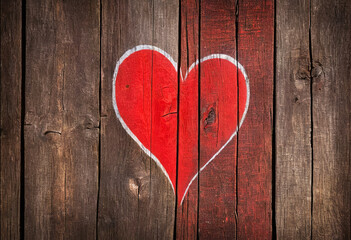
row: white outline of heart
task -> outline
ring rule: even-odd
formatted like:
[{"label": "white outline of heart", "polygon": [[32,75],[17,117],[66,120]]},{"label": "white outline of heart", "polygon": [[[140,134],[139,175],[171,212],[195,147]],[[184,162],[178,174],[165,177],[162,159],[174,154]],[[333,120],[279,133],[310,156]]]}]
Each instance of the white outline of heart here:
[{"label": "white outline of heart", "polygon": [[[113,106],[117,117],[125,130],[139,146],[149,157],[151,157],[160,168],[168,179],[172,187],[174,194],[176,194],[171,180],[167,172],[156,156],[153,155],[150,150],[145,147],[133,133],[126,124],[118,111],[116,95],[115,94],[115,85],[119,67],[124,60],[132,54],[138,51],[143,50],[151,50],[156,51],[160,53],[166,57],[172,64],[177,72],[178,72],[177,64],[170,55],[161,49],[157,47],[149,45],[139,45],[125,52],[122,56],[117,62],[114,72],[113,76],[112,97]],[[192,183],[196,178],[201,171],[220,153],[233,138],[236,135],[244,120],[248,111],[250,95],[249,80],[243,66],[239,62],[233,58],[227,55],[223,54],[213,54],[197,60],[190,66],[185,75],[184,79],[181,72],[180,74],[183,82],[187,80],[186,79],[191,70],[198,64],[210,59],[223,59],[228,61],[235,65],[242,73],[244,75],[247,88],[247,96],[245,109],[239,125],[234,132],[227,141],[210,159],[194,176],[189,183],[182,197],[180,204],[181,205],[187,193],[189,188]]]}]

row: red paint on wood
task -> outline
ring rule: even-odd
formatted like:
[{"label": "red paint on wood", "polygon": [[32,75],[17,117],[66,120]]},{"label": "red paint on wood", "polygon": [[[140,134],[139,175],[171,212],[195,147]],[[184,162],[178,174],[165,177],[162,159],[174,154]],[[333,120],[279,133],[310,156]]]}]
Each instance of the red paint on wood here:
[{"label": "red paint on wood", "polygon": [[[126,53],[117,65],[115,88],[116,105],[115,109],[119,119],[126,130],[147,154],[151,153],[153,158],[169,177],[174,188],[176,181],[177,122],[177,74],[175,65],[166,53],[149,49],[145,45],[141,50],[137,49]],[[238,75],[240,105],[239,110],[239,120],[243,117],[248,105],[248,87],[242,67],[227,55],[211,55],[201,60],[201,81],[210,89],[216,89],[218,94],[213,94],[209,91],[205,93],[201,111],[205,112],[199,125],[204,133],[202,142],[203,152],[207,159],[201,162],[200,167],[202,169],[213,160],[235,135],[238,127],[236,120],[238,111],[237,106],[237,77]],[[192,146],[197,145],[198,139],[197,132],[187,130],[195,129],[198,123],[196,116],[198,115],[198,80],[199,72],[198,64],[195,63],[190,67],[185,76],[181,81],[180,103],[179,132],[178,198],[180,204],[189,185],[196,178],[198,171],[197,159],[192,157],[198,152]]]},{"label": "red paint on wood", "polygon": [[[178,202],[181,201],[189,182],[198,171],[198,141],[200,137],[200,168],[205,165],[226,141],[241,119],[247,91],[242,86],[244,81],[240,71],[238,80],[236,70],[224,59],[208,61],[200,65],[200,73],[197,65],[190,67],[199,57],[199,46],[201,58],[216,53],[225,54],[234,58],[238,55],[240,62],[244,63],[250,82],[251,95],[249,115],[250,121],[245,121],[242,129],[215,158],[200,174],[200,182],[197,178],[190,186],[183,203],[177,210],[177,238],[195,238],[199,227],[200,237],[205,239],[232,238],[248,238],[253,235],[257,238],[270,238],[272,233],[271,224],[271,173],[272,135],[271,130],[272,116],[270,112],[272,106],[273,88],[273,9],[272,2],[258,3],[254,1],[240,2],[240,12],[236,7],[235,0],[220,3],[207,0],[201,1],[201,30],[199,30],[199,5],[197,1],[183,0],[181,7],[181,74],[185,79],[179,83],[179,122]],[[130,122],[138,122],[139,130],[131,129],[138,139],[144,139],[145,148],[151,150],[169,175],[172,186],[176,186],[176,157],[177,85],[177,68],[158,52],[145,51],[145,59],[139,59],[139,67],[146,64],[144,71],[132,69],[129,74],[140,71],[144,73],[138,76],[138,84],[143,83],[144,89],[134,94],[121,94],[118,86],[131,90],[135,76],[131,75],[123,78],[122,82],[117,78],[117,84],[114,90],[117,98],[121,97],[124,104],[123,117],[129,127]],[[143,100],[146,115],[141,116],[134,112],[142,107],[129,104],[129,97],[133,96],[140,99],[143,94],[149,100]],[[199,81],[201,83],[200,118],[198,108]],[[170,98],[163,99],[162,88]],[[142,131],[143,123],[150,128]],[[237,96],[237,84],[241,88]],[[192,69],[187,76],[186,72],[188,68]],[[235,30],[237,22],[240,29]],[[166,73],[161,75],[158,71]],[[235,115],[239,112],[239,118]]]},{"label": "red paint on wood", "polygon": [[[236,214],[236,159],[237,135],[207,168],[200,173],[199,200],[199,235],[200,239],[235,239],[237,227]],[[214,52],[219,52],[236,58],[236,28],[235,24],[236,0],[219,1],[207,0],[202,0],[200,10],[201,17],[200,20],[200,53],[201,57],[205,56]],[[202,67],[200,79],[201,85],[201,114],[203,117],[208,108],[215,103],[217,98],[229,111],[238,111],[235,107],[237,99],[235,99],[235,105],[225,99],[221,98],[221,90],[224,84],[219,78],[217,82],[210,83],[206,82],[203,78]],[[201,126],[200,137],[200,162],[206,161],[208,154],[217,144],[215,132],[208,132]],[[215,114],[219,116],[219,122],[223,121],[223,108]],[[236,85],[238,80],[233,76],[231,84]],[[230,120],[235,124],[239,121],[236,117]]]},{"label": "red paint on wood", "polygon": [[[170,60],[161,53],[157,51],[142,49],[144,50],[134,51],[131,55],[127,52],[121,59],[117,66],[116,72],[115,93],[117,109],[115,109],[123,126],[144,151],[150,151],[155,157],[154,161],[159,161],[160,167],[163,167],[173,186],[175,185],[176,176],[177,128],[177,71]],[[128,57],[123,60],[126,55]]]},{"label": "red paint on wood", "polygon": [[[181,0],[180,5],[181,30],[180,32],[181,42],[180,51],[181,49],[180,60],[180,71],[184,77],[187,69],[195,62],[199,59],[198,52],[198,41],[199,1],[193,0]],[[177,239],[197,239],[198,223],[198,177],[190,186],[182,204],[180,207],[176,208],[176,230],[175,235]],[[198,135],[199,117],[197,113],[190,116],[192,117],[183,118],[183,127],[179,130],[179,135],[183,134],[186,135],[190,133],[196,135],[196,139],[198,139]],[[198,140],[192,146],[188,146],[189,150],[193,155],[187,160],[192,162],[194,166],[198,166]],[[187,105],[187,99],[181,96],[179,99],[179,105]],[[195,79],[197,83],[193,90],[198,93],[198,78]],[[180,92],[183,92],[183,85],[179,84]],[[180,110],[180,119],[182,114]],[[189,122],[185,122],[186,119]]]},{"label": "red paint on wood", "polygon": [[274,40],[273,1],[239,0],[238,25],[238,60],[243,63],[249,76],[251,96],[250,101],[250,107],[244,122],[239,131],[238,138],[238,229],[237,235],[239,239],[272,239],[272,233],[272,151],[273,107],[273,42]]},{"label": "red paint on wood", "polygon": [[[203,170],[211,161],[215,159],[236,133],[238,126],[236,122],[238,110],[237,103],[237,73],[238,75],[239,88],[241,103],[239,110],[239,119],[242,119],[248,102],[248,88],[244,73],[237,68],[226,56],[219,56],[215,55],[215,57],[204,61],[200,64],[200,68],[196,67],[192,69],[187,77],[181,83],[182,88],[180,94],[180,118],[179,126],[180,130],[179,149],[178,196],[183,197],[183,194],[191,181],[195,179],[198,171],[198,165],[195,160],[190,160],[189,157],[194,156],[197,149],[191,148],[198,142],[198,132],[192,131],[183,131],[182,128],[195,129],[198,124],[197,118],[191,117],[198,114],[198,83],[199,69],[201,69],[201,83],[205,84],[209,91],[202,96],[201,105],[202,118],[200,120],[200,129],[205,133],[201,143],[201,148],[204,149],[203,154],[208,157],[200,162],[200,170]],[[221,84],[217,89],[220,94],[211,94],[210,89],[215,88],[219,81]]]}]

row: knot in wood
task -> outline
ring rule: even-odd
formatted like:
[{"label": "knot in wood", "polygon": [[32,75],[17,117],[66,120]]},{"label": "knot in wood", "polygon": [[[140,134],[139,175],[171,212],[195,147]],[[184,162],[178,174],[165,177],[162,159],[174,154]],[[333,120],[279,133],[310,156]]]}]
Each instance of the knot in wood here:
[{"label": "knot in wood", "polygon": [[128,182],[129,189],[132,194],[136,196],[139,196],[140,187],[140,183],[139,183],[138,179],[130,178]]},{"label": "knot in wood", "polygon": [[299,68],[296,74],[297,81],[298,80],[309,80],[310,78],[310,74],[309,70],[305,69],[307,68],[302,67],[300,68]]},{"label": "knot in wood", "polygon": [[84,117],[81,121],[82,121],[81,126],[83,129],[87,129],[91,130],[92,129],[96,129],[100,128],[100,121],[94,116],[89,114],[85,116]]},{"label": "knot in wood", "polygon": [[205,128],[209,125],[213,124],[214,123],[216,119],[216,115],[215,110],[212,106],[210,110],[207,115],[207,116],[204,121],[204,128]]},{"label": "knot in wood", "polygon": [[324,74],[323,67],[319,62],[316,62],[311,71],[311,74],[312,78],[317,78],[321,76],[322,74],[323,72]]},{"label": "knot in wood", "polygon": [[128,182],[128,186],[130,193],[139,199],[139,200],[146,199],[150,196],[149,194],[150,192],[148,187],[150,184],[149,179],[148,177],[144,177],[138,178],[140,177],[137,177],[133,178],[129,178]]}]

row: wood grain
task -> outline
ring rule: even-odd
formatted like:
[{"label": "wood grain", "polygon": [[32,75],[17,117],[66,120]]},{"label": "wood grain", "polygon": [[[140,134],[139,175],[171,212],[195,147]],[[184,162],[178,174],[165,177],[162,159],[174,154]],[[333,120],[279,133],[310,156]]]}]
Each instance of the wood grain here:
[{"label": "wood grain", "polygon": [[[351,71],[351,2],[347,0],[330,1],[322,0],[273,1],[237,0],[108,0],[56,1],[42,0],[12,1],[0,0],[0,239],[276,239],[351,239]],[[210,79],[220,70],[212,71],[198,64],[194,69],[193,84],[184,84],[186,72],[195,61],[211,54],[225,54],[234,58],[245,68],[250,84],[250,102],[247,115],[237,135],[209,165],[201,171],[191,184],[183,200],[181,195],[175,196],[172,186],[162,170],[138,145],[125,130],[116,116],[112,102],[113,74],[118,60],[128,50],[140,44],[153,45],[167,52],[179,65],[177,115],[178,121],[177,154],[178,180],[196,168],[200,169],[212,156],[218,145],[219,123],[223,123],[223,111],[216,106],[224,102],[228,109],[235,104],[222,96],[235,82],[226,83],[224,78]],[[151,120],[144,129],[150,132],[150,150],[158,148],[162,150],[164,138],[157,138],[163,128]],[[150,97],[150,117],[159,111],[155,95],[159,94],[153,75],[145,80],[152,82],[145,95]],[[158,69],[151,64],[150,73]],[[237,90],[239,104],[240,94]]]},{"label": "wood grain", "polygon": [[317,239],[351,239],[351,233],[351,126],[351,100],[350,96],[351,88],[351,46],[350,42],[351,36],[351,1],[329,1],[323,0],[321,1],[311,1],[311,59],[312,65],[311,78],[313,83],[312,90],[313,130],[313,200],[312,223],[312,238]]},{"label": "wood grain", "polygon": [[[132,0],[110,1],[104,0],[102,4],[102,32],[101,63],[102,93],[101,166],[100,199],[98,218],[98,237],[102,239],[169,239],[173,237],[175,209],[175,199],[172,187],[165,175],[152,159],[144,153],[133,139],[128,135],[117,118],[112,105],[112,84],[114,69],[119,58],[128,50],[138,45],[145,44],[153,45],[162,49],[171,55],[173,59],[178,59],[178,2],[169,0],[137,1]],[[150,138],[150,146],[153,145]]]},{"label": "wood grain", "polygon": [[99,1],[76,1],[54,2],[45,0],[26,2],[26,78],[25,87],[26,91],[25,144],[25,239],[95,239],[96,219],[99,148],[99,60],[100,6]]},{"label": "wood grain", "polygon": [[20,223],[21,209],[20,205],[21,193],[21,152],[22,92],[22,1],[8,1],[2,0],[0,3],[0,30],[1,34],[0,39],[0,131],[0,230],[0,239],[20,239]]},{"label": "wood grain", "polygon": [[[190,89],[185,85],[179,85],[179,104],[178,108],[184,111],[179,110],[178,148],[178,178],[183,177],[179,169],[186,169],[187,166],[195,166],[198,171],[198,128],[199,124],[198,109],[198,76],[194,79],[196,83]],[[180,10],[181,10],[180,19],[181,24],[180,29],[180,35],[181,41],[180,50],[180,68],[181,74],[185,77],[187,71],[191,65],[199,59],[199,51],[198,47],[199,41],[199,1],[186,0],[182,0]],[[198,235],[198,178],[192,182],[181,205],[177,206],[176,219],[176,230],[175,235],[177,239],[197,239]],[[184,156],[184,167],[180,167],[179,156]],[[186,149],[192,149],[187,156],[183,155]],[[193,136],[190,140],[186,136]],[[177,198],[183,198],[179,194]],[[188,109],[192,109],[191,113]],[[193,104],[193,106],[188,105]]]},{"label": "wood grain", "polygon": [[[235,218],[236,210],[236,169],[237,139],[235,136],[232,140],[223,150],[199,175],[199,198],[199,239],[235,239],[237,223]],[[200,3],[200,41],[199,45],[200,51],[200,59],[211,54],[226,54],[236,59],[236,43],[237,39],[235,22],[236,5],[234,0],[226,1],[220,1],[202,0]],[[220,125],[222,113],[217,108],[215,114],[218,121],[209,129],[204,130],[204,121],[208,116],[208,110],[215,105],[220,105],[224,103],[219,96],[222,82],[219,78],[215,84],[205,83],[203,74],[204,70],[200,67],[200,97],[201,115],[200,146],[200,162],[203,163],[208,161],[211,157],[211,148],[216,148],[218,143],[216,134]],[[218,98],[217,103],[210,100]],[[235,79],[233,84],[237,84]],[[232,119],[237,122],[238,119]]]},{"label": "wood grain", "polygon": [[298,2],[284,1],[278,1],[276,7],[276,51],[276,154],[276,226],[278,239],[309,239],[311,236],[311,200],[312,162],[311,131],[311,94],[310,90],[311,84],[310,73],[311,67],[310,63],[309,42],[309,1],[296,1]]},{"label": "wood grain", "polygon": [[237,239],[272,239],[272,149],[273,145],[272,140],[273,132],[273,85],[274,73],[273,68],[274,64],[273,60],[274,44],[274,10],[273,1],[239,0],[238,5],[238,61],[245,67],[250,83],[250,101],[248,113],[238,133],[237,187],[238,197],[237,213],[238,217],[237,230]]}]

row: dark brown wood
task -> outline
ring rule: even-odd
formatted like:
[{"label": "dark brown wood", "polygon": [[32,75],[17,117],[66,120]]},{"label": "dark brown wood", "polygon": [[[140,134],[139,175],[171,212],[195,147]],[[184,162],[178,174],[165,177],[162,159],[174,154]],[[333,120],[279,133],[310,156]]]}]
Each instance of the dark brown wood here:
[{"label": "dark brown wood", "polygon": [[237,192],[238,196],[237,215],[238,219],[237,234],[238,239],[272,239],[272,154],[273,116],[274,112],[273,107],[273,82],[274,74],[273,70],[274,34],[274,1],[239,0],[238,5],[238,55],[237,59],[244,67],[248,76],[250,84],[250,101],[247,115],[238,133],[238,153]]},{"label": "dark brown wood", "polygon": [[276,227],[278,239],[309,239],[311,236],[311,203],[312,159],[311,136],[311,115],[310,72],[309,33],[309,1],[301,0],[303,1],[277,1],[276,6],[276,79],[276,176]]},{"label": "dark brown wood", "polygon": [[31,0],[26,3],[26,77],[25,152],[25,239],[95,239],[98,186],[99,134],[99,87],[100,5],[99,1],[63,1]]},{"label": "dark brown wood", "polygon": [[139,1],[130,0],[114,1],[104,0],[102,4],[102,31],[101,66],[102,87],[101,154],[101,166],[100,199],[98,218],[98,238],[103,239],[173,239],[175,208],[175,197],[170,183],[165,175],[152,159],[146,155],[133,139],[129,136],[117,118],[112,103],[112,86],[114,69],[119,58],[128,50],[138,45],[153,45],[162,49],[168,53],[177,61],[178,57],[178,1],[145,0]]},{"label": "dark brown wood", "polygon": [[0,230],[0,239],[20,239],[20,221],[21,176],[21,131],[22,113],[21,115],[22,101],[22,0],[11,1],[1,0],[0,5],[0,30],[1,34],[0,39],[0,132]]},{"label": "dark brown wood", "polygon": [[312,224],[312,239],[351,239],[351,99],[350,95],[351,91],[351,46],[350,42],[351,36],[351,2],[347,0],[339,1],[330,1],[324,0],[318,1],[312,0],[311,5],[311,56],[312,64],[311,79],[313,83],[312,93],[313,125],[313,197]]}]

